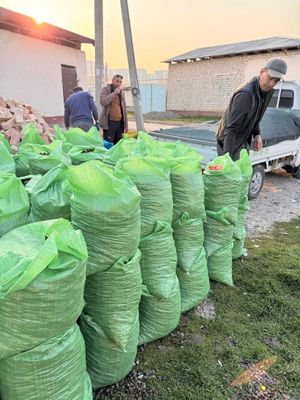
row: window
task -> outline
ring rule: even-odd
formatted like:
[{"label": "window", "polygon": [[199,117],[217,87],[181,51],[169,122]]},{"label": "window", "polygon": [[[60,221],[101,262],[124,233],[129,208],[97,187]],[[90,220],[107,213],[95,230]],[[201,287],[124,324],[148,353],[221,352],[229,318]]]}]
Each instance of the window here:
[{"label": "window", "polygon": [[275,108],[276,108],[278,99],[279,91],[279,89],[275,89],[271,99],[268,107]]},{"label": "window", "polygon": [[291,108],[293,107],[294,99],[294,92],[291,90],[282,90],[281,92],[279,104],[279,108]]}]

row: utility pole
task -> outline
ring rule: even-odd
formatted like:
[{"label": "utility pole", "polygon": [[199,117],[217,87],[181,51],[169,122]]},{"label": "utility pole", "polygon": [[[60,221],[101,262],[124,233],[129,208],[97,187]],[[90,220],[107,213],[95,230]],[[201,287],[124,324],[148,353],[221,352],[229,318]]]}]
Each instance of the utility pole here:
[{"label": "utility pole", "polygon": [[129,13],[128,4],[127,0],[120,0],[122,15],[124,32],[126,44],[128,63],[130,76],[131,86],[131,90],[133,98],[137,131],[144,130],[144,125],[142,109],[141,105],[140,92],[138,81],[134,52],[132,37],[130,20]]},{"label": "utility pole", "polygon": [[95,36],[95,95],[96,105],[100,116],[101,107],[100,102],[100,93],[103,81],[103,73],[104,69],[103,67],[104,63],[103,48],[103,0],[94,0],[94,14]]}]

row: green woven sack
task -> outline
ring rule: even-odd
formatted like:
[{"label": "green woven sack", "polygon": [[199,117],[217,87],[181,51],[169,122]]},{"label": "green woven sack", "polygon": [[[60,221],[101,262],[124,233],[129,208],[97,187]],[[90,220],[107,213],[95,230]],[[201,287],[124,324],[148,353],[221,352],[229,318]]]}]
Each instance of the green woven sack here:
[{"label": "green woven sack", "polygon": [[63,148],[63,144],[60,142],[52,142],[51,144],[42,146],[38,145],[32,145],[32,151],[36,154],[29,155],[29,168],[31,174],[44,174],[53,168],[61,164],[62,163],[66,165],[70,165],[71,161],[68,155],[64,153]]},{"label": "green woven sack", "polygon": [[15,173],[16,171],[16,166],[15,161],[12,155],[8,149],[7,148],[4,142],[0,141],[0,172],[3,173]]},{"label": "green woven sack", "polygon": [[39,222],[20,227],[8,233],[0,239],[0,358],[5,358],[33,348],[52,337],[63,333],[75,323],[83,308],[83,295],[86,271],[87,249],[82,235],[79,231],[75,231],[67,220],[59,219],[48,221]]},{"label": "green woven sack", "polygon": [[174,160],[171,171],[171,178],[173,201],[174,204],[173,209],[173,221],[177,220],[185,212],[189,213],[190,218],[205,218],[204,195],[204,185],[200,163],[202,156],[196,151],[190,147],[179,142],[174,144],[173,156]]},{"label": "green woven sack", "polygon": [[31,194],[34,188],[41,179],[42,177],[42,175],[28,175],[30,176],[26,176],[19,179],[21,179],[30,200]]},{"label": "green woven sack", "polygon": [[92,127],[87,133],[78,127],[63,131],[57,124],[54,128],[54,139],[59,140],[63,142],[63,149],[65,153],[69,156],[71,160],[73,165],[78,165],[84,162],[95,159],[101,160],[106,152],[106,150],[103,146],[103,140],[98,131],[95,127]]},{"label": "green woven sack", "polygon": [[96,323],[100,326],[107,338],[114,342],[120,349],[125,351],[134,325],[137,319],[140,299],[142,290],[142,282],[140,266],[140,252],[138,249],[134,256],[130,259],[122,257],[106,271],[97,273],[92,276],[87,277],[84,296],[86,302],[84,313],[90,315]]},{"label": "green woven sack", "polygon": [[154,231],[157,221],[164,221],[171,224],[173,215],[173,209],[172,192],[170,180],[170,168],[166,162],[162,161],[157,158],[148,156],[135,155],[119,160],[115,169],[127,174],[137,187],[141,195],[141,237],[147,236]]},{"label": "green woven sack", "polygon": [[143,293],[140,305],[140,329],[139,344],[146,343],[167,335],[176,328],[179,322],[181,310],[179,283],[176,274],[176,266],[177,262],[176,251],[172,233],[173,231],[169,223],[165,222],[157,221],[154,231],[149,235],[141,239],[140,245],[140,249],[142,253],[141,266],[143,285]]},{"label": "green woven sack", "polygon": [[133,367],[137,351],[137,345],[139,329],[138,313],[136,316],[136,320],[132,327],[126,347],[122,349],[106,336],[101,327],[93,321],[91,317],[83,313],[80,318],[80,328],[85,339],[86,351],[87,369],[91,379],[92,384],[95,389],[114,384],[124,378],[130,371]]},{"label": "green woven sack", "polygon": [[24,126],[22,130],[23,136],[23,138],[20,144],[19,149],[22,149],[23,146],[27,144],[37,144],[44,145],[45,143],[43,139],[41,137],[39,133],[36,128],[36,127],[33,123],[29,123],[25,125]]},{"label": "green woven sack", "polygon": [[[204,244],[205,244],[206,253],[208,257],[215,252],[225,246],[228,242],[232,240],[233,236],[234,225],[230,222],[230,218],[228,216],[228,207],[223,207],[217,212],[206,210],[207,218],[204,224],[205,240]],[[237,219],[235,219],[234,224],[237,224]]]},{"label": "green woven sack", "polygon": [[232,258],[233,260],[238,259],[243,256],[247,254],[246,248],[245,248],[244,244],[246,236],[246,227],[245,229],[247,211],[243,212],[239,212],[238,215],[237,224],[233,232],[233,239]]},{"label": "green woven sack", "polygon": [[196,306],[207,297],[210,287],[207,263],[205,251],[204,247],[202,247],[194,262],[188,270],[184,270],[179,265],[177,268],[177,275],[179,282],[180,286],[181,298],[181,312],[185,312]]},{"label": "green woven sack", "polygon": [[54,139],[62,141],[70,144],[74,146],[92,146],[90,145],[99,146],[103,146],[103,140],[95,126],[94,128],[92,126],[88,132],[83,131],[81,128],[77,127],[68,129],[69,130],[63,131],[58,125],[54,125]]},{"label": "green woven sack", "polygon": [[117,144],[113,146],[109,149],[107,151],[103,158],[104,162],[110,165],[116,165],[116,164],[120,159],[125,158],[131,155],[140,154],[144,154],[144,151],[142,147],[137,141],[136,139],[132,138],[122,138]]},{"label": "green woven sack", "polygon": [[20,143],[18,151],[14,156],[16,167],[16,175],[20,177],[26,176],[30,174],[29,159],[27,145],[45,145],[45,143],[39,134],[34,124],[32,123],[28,123],[22,128],[23,138]]},{"label": "green woven sack", "polygon": [[2,236],[11,230],[19,226],[23,225],[27,223],[28,214],[29,210],[29,201],[27,193],[21,182],[14,174],[10,174],[0,173],[0,236]]},{"label": "green woven sack", "polygon": [[7,149],[9,153],[12,153],[12,150],[9,142],[6,138],[2,132],[0,132],[0,141],[3,145],[4,143],[5,148]]},{"label": "green woven sack", "polygon": [[15,162],[16,168],[16,174],[18,177],[22,177],[30,175],[30,171],[28,158],[26,155],[26,153],[18,152],[13,156]]},{"label": "green woven sack", "polygon": [[83,338],[77,325],[75,324],[65,333],[47,340],[35,348],[25,351],[19,354],[5,359],[0,362],[0,391],[2,400],[92,400],[92,389],[90,379],[86,371],[85,347]]},{"label": "green woven sack", "polygon": [[73,191],[71,202],[71,216],[73,225],[82,230],[87,244],[89,255],[87,270],[87,275],[108,270],[114,263],[122,257],[131,258],[137,250],[140,238],[140,195],[134,185],[124,174],[116,173],[109,167],[99,161],[92,160],[77,166],[70,166],[68,173],[68,178]]},{"label": "green woven sack", "polygon": [[231,286],[233,286],[232,271],[232,250],[233,242],[231,241],[226,245],[217,251],[210,256],[207,261],[208,265],[209,279]]},{"label": "green woven sack", "polygon": [[242,179],[240,169],[231,159],[228,153],[224,155],[216,158],[207,165],[204,172],[205,196],[205,208],[210,211],[217,212],[225,206],[227,210],[226,218],[233,226],[236,222],[237,216],[237,210],[239,202]]},{"label": "green woven sack", "polygon": [[45,174],[46,172],[62,163],[69,165],[72,163],[68,155],[64,153],[63,148],[63,143],[59,141],[55,141],[48,145],[34,144],[25,144],[20,147],[19,151],[15,156],[16,165],[17,171],[17,175],[20,176],[32,174]]},{"label": "green woven sack", "polygon": [[252,175],[252,166],[247,152],[244,148],[240,153],[240,158],[235,162],[239,167],[241,172],[242,180],[241,190],[238,208],[238,212],[237,223],[234,229],[233,235],[234,243],[232,251],[232,255],[233,259],[237,259],[246,254],[246,250],[244,247],[244,243],[246,235],[246,228],[245,230],[247,212],[249,208],[248,205],[248,191],[249,185]]},{"label": "green woven sack", "polygon": [[31,195],[31,208],[29,218],[29,222],[35,222],[44,220],[60,218],[71,219],[70,201],[71,195],[71,187],[67,178],[67,173],[68,167],[62,163],[61,165],[54,168],[47,172],[37,183],[32,190]]},{"label": "green woven sack", "polygon": [[107,151],[103,146],[87,145],[76,145],[78,146],[73,146],[69,149],[67,153],[71,160],[73,165],[79,165],[84,162],[91,160],[102,160]]},{"label": "green woven sack", "polygon": [[179,280],[181,296],[181,311],[184,312],[192,308],[201,302],[207,295],[209,291],[209,282],[205,251],[203,245],[204,238],[203,227],[203,221],[199,218],[193,219],[189,219],[189,215],[186,211],[178,220],[173,222],[173,235],[176,247],[178,261],[177,264],[177,276]]}]

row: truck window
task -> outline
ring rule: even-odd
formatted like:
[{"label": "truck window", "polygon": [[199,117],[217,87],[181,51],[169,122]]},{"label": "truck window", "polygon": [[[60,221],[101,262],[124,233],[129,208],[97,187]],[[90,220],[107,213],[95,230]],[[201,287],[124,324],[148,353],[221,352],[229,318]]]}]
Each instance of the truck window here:
[{"label": "truck window", "polygon": [[291,108],[293,107],[294,99],[294,92],[291,90],[282,90],[281,93],[279,104],[279,108]]},{"label": "truck window", "polygon": [[279,93],[279,89],[275,89],[269,104],[268,107],[276,108],[277,104],[278,97]]}]

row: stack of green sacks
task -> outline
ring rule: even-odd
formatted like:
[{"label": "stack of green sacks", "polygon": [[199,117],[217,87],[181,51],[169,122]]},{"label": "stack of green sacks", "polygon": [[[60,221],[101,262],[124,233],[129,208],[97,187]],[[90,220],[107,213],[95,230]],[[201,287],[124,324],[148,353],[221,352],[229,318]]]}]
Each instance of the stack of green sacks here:
[{"label": "stack of green sacks", "polygon": [[140,306],[140,324],[139,345],[165,336],[175,329],[179,322],[181,309],[179,284],[176,274],[176,267],[177,261],[175,244],[172,235],[173,230],[171,226],[173,213],[172,191],[170,180],[170,168],[157,158],[149,156],[133,155],[119,160],[116,165],[116,170],[126,174],[136,185],[141,195],[141,234],[140,249],[142,254],[141,265],[143,284],[143,291]]},{"label": "stack of green sacks", "polygon": [[102,160],[102,159],[106,152],[106,150],[103,145],[103,140],[98,131],[94,126],[87,132],[85,132],[81,129],[77,127],[64,131],[57,125],[54,128],[54,140],[58,140],[63,142],[63,148],[65,152],[70,158],[73,165],[78,165],[84,162],[95,159]]},{"label": "stack of green sacks", "polygon": [[228,153],[223,156],[217,157],[206,166],[204,173],[205,195],[205,207],[207,216],[207,220],[204,224],[205,239],[204,243],[208,260],[208,271],[210,279],[232,286],[233,285],[232,274],[232,262],[233,230],[237,223],[237,215],[242,181],[240,169],[237,164],[233,162]]},{"label": "stack of green sacks", "polygon": [[209,292],[209,282],[205,250],[203,244],[204,239],[203,226],[203,220],[205,219],[204,196],[204,186],[200,164],[201,156],[195,150],[179,141],[173,143],[156,141],[151,136],[144,132],[139,132],[137,141],[144,150],[144,153],[150,154],[166,161],[171,168],[171,178],[173,201],[173,220],[172,225],[178,260],[177,267],[177,275],[180,283],[181,299],[181,306],[182,312],[189,310],[203,300]]},{"label": "stack of green sacks", "polygon": [[35,222],[44,220],[60,218],[71,219],[70,201],[71,193],[71,188],[67,176],[68,166],[63,163],[56,167],[55,167],[42,176],[35,175],[36,182],[32,182],[32,190],[30,190],[30,185],[25,188],[30,191],[31,208],[28,220],[30,222]]},{"label": "stack of green sacks", "polygon": [[19,226],[23,225],[27,223],[28,214],[29,210],[29,201],[27,193],[20,180],[13,174],[0,172],[0,236]]},{"label": "stack of green sacks", "polygon": [[240,169],[242,178],[242,182],[239,202],[238,209],[237,221],[233,234],[234,242],[233,240],[232,258],[237,259],[241,257],[246,254],[246,250],[244,246],[245,239],[246,235],[246,228],[245,230],[247,212],[249,208],[248,205],[248,193],[249,185],[252,175],[252,165],[247,152],[244,148],[240,153],[240,158],[236,162]]},{"label": "stack of green sacks", "polygon": [[203,222],[205,218],[204,195],[204,186],[202,172],[200,165],[201,156],[194,149],[179,142],[177,142],[173,147],[172,155],[174,160],[171,172],[171,179],[173,199],[173,234],[175,242],[178,260],[177,267],[177,275],[180,283],[181,299],[181,308],[182,312],[187,311],[197,305],[207,296],[209,289],[209,282],[204,242]]},{"label": "stack of green sacks", "polygon": [[74,227],[81,229],[85,237],[89,253],[85,294],[86,305],[80,320],[80,327],[86,342],[87,360],[87,366],[94,388],[99,388],[115,383],[127,375],[133,366],[137,350],[139,329],[139,319],[138,310],[142,289],[141,273],[139,264],[140,254],[138,247],[140,239],[140,195],[135,187],[128,177],[123,174],[114,172],[110,167],[99,161],[92,160],[80,165],[69,167],[68,178],[73,191],[71,199],[71,216]]},{"label": "stack of green sacks", "polygon": [[87,251],[83,236],[79,231],[75,231],[69,222],[63,219],[59,219],[26,225],[11,231],[0,239],[0,394],[2,400],[92,400],[92,393],[90,381],[86,371],[84,341],[76,323],[84,304],[83,296],[86,270]]}]

